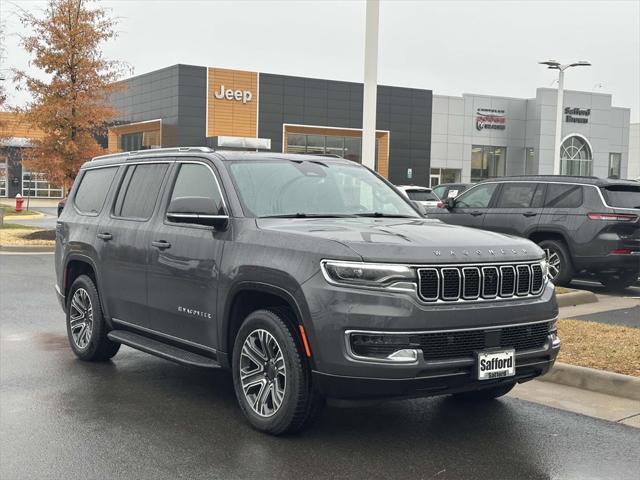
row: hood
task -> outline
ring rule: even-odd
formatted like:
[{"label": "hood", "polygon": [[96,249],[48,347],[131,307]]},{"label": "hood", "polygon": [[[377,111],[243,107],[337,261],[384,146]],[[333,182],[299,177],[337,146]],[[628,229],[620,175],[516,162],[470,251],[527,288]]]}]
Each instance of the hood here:
[{"label": "hood", "polygon": [[293,235],[301,235],[336,241],[349,247],[365,261],[380,262],[421,264],[426,263],[464,263],[518,261],[540,259],[543,255],[542,250],[531,241],[517,237],[476,229],[451,225],[432,219],[349,218],[324,218],[320,219],[257,219],[259,229],[276,231]]}]

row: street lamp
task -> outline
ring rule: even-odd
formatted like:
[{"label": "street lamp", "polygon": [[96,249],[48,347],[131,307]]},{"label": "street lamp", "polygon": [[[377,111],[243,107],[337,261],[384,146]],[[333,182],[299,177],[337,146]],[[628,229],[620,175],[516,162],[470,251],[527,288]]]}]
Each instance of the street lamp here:
[{"label": "street lamp", "polygon": [[587,61],[580,61],[568,64],[561,64],[555,60],[547,60],[549,61],[540,62],[538,63],[545,65],[550,69],[555,69],[559,71],[558,84],[556,119],[555,143],[554,156],[554,162],[553,175],[560,175],[561,151],[562,121],[563,99],[564,73],[565,70],[572,67],[583,66],[589,66],[592,64]]}]

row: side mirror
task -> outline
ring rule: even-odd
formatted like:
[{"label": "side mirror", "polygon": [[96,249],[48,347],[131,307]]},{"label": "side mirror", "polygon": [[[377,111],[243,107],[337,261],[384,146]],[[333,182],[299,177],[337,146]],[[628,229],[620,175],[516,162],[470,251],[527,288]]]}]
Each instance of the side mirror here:
[{"label": "side mirror", "polygon": [[217,230],[225,230],[228,224],[229,217],[224,211],[222,207],[215,205],[212,199],[207,197],[180,197],[175,199],[171,202],[167,211],[167,217],[171,222],[204,225],[213,227]]},{"label": "side mirror", "polygon": [[426,215],[427,214],[427,210],[426,208],[421,202],[417,201],[411,201],[413,205],[422,215]]},{"label": "side mirror", "polygon": [[454,209],[455,207],[455,199],[451,197],[448,197],[444,202],[444,207],[449,210]]}]

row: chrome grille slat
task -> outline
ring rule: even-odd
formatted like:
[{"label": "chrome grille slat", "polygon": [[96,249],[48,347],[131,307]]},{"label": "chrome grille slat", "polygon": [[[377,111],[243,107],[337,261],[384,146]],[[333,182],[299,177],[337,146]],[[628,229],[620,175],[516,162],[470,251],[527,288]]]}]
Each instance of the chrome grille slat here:
[{"label": "chrome grille slat", "polygon": [[500,274],[501,278],[500,285],[500,296],[505,297],[510,297],[514,295],[515,291],[515,286],[516,272],[514,267],[510,265],[506,266],[500,266]]},{"label": "chrome grille slat", "polygon": [[430,303],[441,302],[490,300],[497,299],[521,298],[529,296],[536,296],[542,293],[545,283],[542,268],[538,262],[516,262],[507,264],[479,264],[468,266],[463,264],[449,265],[445,264],[427,267],[417,267],[419,282],[418,292],[422,300]]}]

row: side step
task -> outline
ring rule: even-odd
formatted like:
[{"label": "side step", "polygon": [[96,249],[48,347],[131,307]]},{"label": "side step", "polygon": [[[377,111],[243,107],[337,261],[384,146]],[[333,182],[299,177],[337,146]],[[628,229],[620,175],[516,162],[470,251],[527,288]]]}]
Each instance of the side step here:
[{"label": "side step", "polygon": [[173,346],[129,331],[121,330],[112,330],[107,335],[110,340],[159,357],[181,364],[201,367],[206,368],[221,368],[220,364],[214,359]]}]

